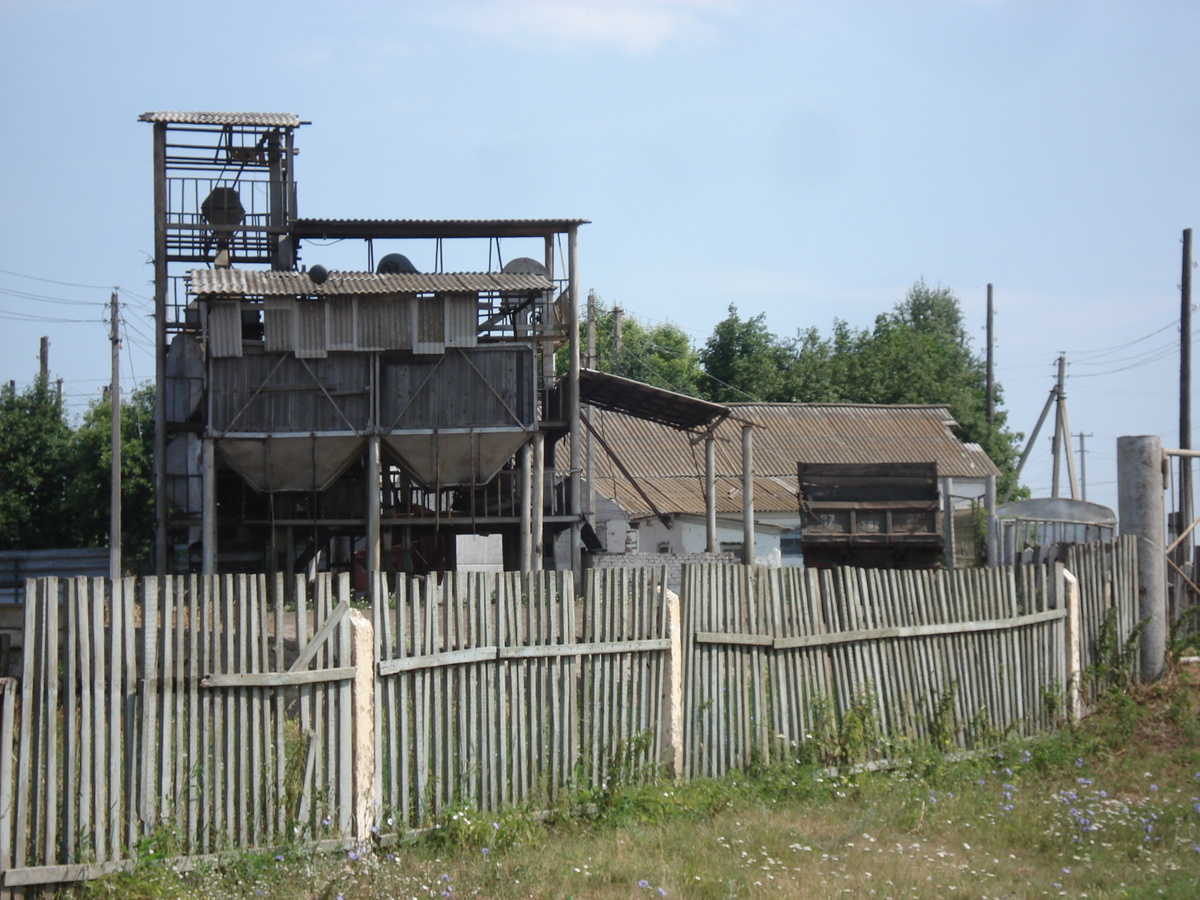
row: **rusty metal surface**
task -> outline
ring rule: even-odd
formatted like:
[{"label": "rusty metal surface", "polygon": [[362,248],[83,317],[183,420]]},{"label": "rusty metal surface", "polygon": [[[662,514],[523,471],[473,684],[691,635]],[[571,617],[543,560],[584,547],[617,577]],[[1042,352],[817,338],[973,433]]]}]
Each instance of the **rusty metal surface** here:
[{"label": "rusty metal surface", "polygon": [[580,395],[583,402],[608,410],[629,413],[639,418],[681,429],[695,429],[704,427],[729,414],[728,406],[698,399],[622,377],[590,369],[583,369],[580,374]]},{"label": "rusty metal surface", "polygon": [[303,123],[297,115],[286,113],[239,112],[197,112],[175,111],[153,111],[144,113],[139,116],[139,121],[155,123],[159,122],[175,124],[254,126],[279,127],[297,127]]},{"label": "rusty metal surface", "polygon": [[228,268],[191,270],[188,275],[189,293],[196,295],[302,296],[347,297],[368,294],[469,293],[494,291],[533,292],[551,289],[551,283],[542,276],[534,274],[472,273],[392,274],[381,275],[365,272],[331,272],[322,284],[315,283],[306,273]]}]

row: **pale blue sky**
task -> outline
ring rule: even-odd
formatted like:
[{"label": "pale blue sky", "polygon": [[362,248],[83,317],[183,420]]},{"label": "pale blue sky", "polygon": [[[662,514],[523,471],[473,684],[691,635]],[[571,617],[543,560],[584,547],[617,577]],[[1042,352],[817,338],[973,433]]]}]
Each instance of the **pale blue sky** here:
[{"label": "pale blue sky", "polygon": [[[108,284],[121,286],[133,339],[123,352],[123,379],[150,377],[151,129],[136,118],[149,109],[292,112],[313,123],[297,132],[300,214],[352,218],[587,218],[579,246],[583,285],[646,321],[673,320],[701,344],[731,303],[784,336],[813,325],[827,333],[835,316],[863,326],[898,301],[917,278],[953,288],[982,351],[986,283],[996,285],[998,374],[1014,428],[1030,432],[1051,386],[1056,352],[1068,350],[1071,430],[1088,432],[1088,498],[1115,506],[1115,438],[1154,432],[1176,446],[1180,231],[1200,223],[1200,2],[776,2],[748,0],[445,0],[441,2],[163,2],[0,0],[0,377],[26,384],[36,372],[39,335],[51,338],[51,368],[77,411],[108,379],[109,351],[102,319]],[[362,245],[307,248],[304,262],[364,269]],[[1036,495],[1049,494],[1050,449],[1044,438],[1025,474]],[[1158,331],[1126,349],[1097,354]]]}]

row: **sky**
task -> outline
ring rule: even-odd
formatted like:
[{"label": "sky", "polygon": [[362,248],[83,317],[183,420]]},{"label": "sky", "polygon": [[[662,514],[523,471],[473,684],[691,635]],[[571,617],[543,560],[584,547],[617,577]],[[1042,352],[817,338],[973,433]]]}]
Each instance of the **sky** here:
[{"label": "sky", "polygon": [[[918,279],[955,292],[979,355],[985,352],[986,285],[994,284],[996,374],[1012,429],[1030,433],[1054,384],[1057,355],[1067,353],[1066,404],[1072,433],[1084,433],[1087,498],[1116,508],[1116,438],[1153,433],[1178,447],[1181,231],[1200,224],[1200,3],[1102,0],[860,0],[413,0],[409,2],[0,0],[0,378],[24,387],[37,375],[40,336],[48,336],[51,378],[61,378],[71,415],[78,416],[108,381],[111,353],[104,310],[113,287],[120,288],[123,385],[153,377],[151,128],[137,117],[151,110],[290,112],[311,123],[297,130],[299,213],[310,218],[580,218],[580,284],[643,322],[673,321],[700,347],[732,306],[785,338],[814,326],[827,335],[836,318],[864,327],[899,302]],[[1050,495],[1050,422],[1044,428],[1022,476],[1037,497]],[[305,247],[304,263],[365,270],[360,243]],[[483,261],[447,259],[451,268],[486,269]]]}]

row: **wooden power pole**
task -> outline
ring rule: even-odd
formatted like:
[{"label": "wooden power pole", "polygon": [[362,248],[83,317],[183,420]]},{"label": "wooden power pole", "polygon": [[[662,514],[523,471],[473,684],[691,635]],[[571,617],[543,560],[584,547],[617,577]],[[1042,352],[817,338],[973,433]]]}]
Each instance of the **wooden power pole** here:
[{"label": "wooden power pole", "polygon": [[[1191,305],[1192,232],[1189,227],[1183,231],[1182,240],[1181,307],[1180,330],[1180,377],[1179,400],[1180,431],[1179,444],[1181,449],[1192,449],[1191,420]],[[1193,518],[1193,503],[1191,459],[1185,455],[1179,457],[1179,484],[1180,496],[1178,534],[1190,525]]]}]

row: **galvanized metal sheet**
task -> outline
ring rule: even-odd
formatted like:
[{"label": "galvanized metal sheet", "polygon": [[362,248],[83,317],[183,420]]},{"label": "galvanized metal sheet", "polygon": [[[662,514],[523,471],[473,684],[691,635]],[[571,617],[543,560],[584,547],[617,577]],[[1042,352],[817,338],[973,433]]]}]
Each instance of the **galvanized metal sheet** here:
[{"label": "galvanized metal sheet", "polygon": [[385,434],[382,441],[418,481],[428,487],[479,485],[489,482],[530,436],[532,430],[480,430],[468,429],[451,432],[440,431],[435,433]]},{"label": "galvanized metal sheet", "polygon": [[155,123],[215,125],[283,127],[297,127],[304,123],[297,115],[285,113],[238,112],[197,112],[175,111],[153,111],[144,113],[139,116],[139,121]]},{"label": "galvanized metal sheet", "polygon": [[478,273],[378,274],[367,272],[331,272],[321,284],[316,283],[306,273],[225,268],[191,270],[188,274],[189,292],[194,295],[237,295],[260,296],[282,295],[342,298],[370,294],[472,293],[491,291],[534,292],[551,289],[552,285],[546,278],[535,274]]},{"label": "galvanized metal sheet", "polygon": [[357,436],[326,436],[297,435],[265,438],[229,438],[217,440],[216,447],[222,458],[232,467],[256,490],[266,492],[304,491],[324,491],[363,452],[365,440]]}]

